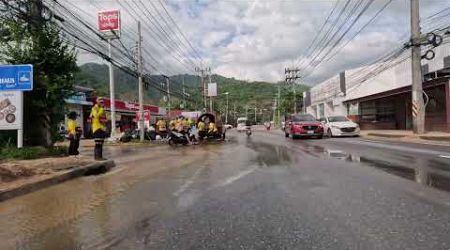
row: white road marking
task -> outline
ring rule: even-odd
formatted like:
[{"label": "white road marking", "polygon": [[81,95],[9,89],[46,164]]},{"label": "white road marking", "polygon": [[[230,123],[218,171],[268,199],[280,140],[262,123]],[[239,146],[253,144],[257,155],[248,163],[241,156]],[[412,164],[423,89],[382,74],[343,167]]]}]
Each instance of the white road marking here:
[{"label": "white road marking", "polygon": [[180,187],[177,191],[172,194],[177,197],[185,191],[193,184],[195,179],[199,174],[205,167],[206,166],[203,166],[196,170],[196,172],[181,186]]},{"label": "white road marking", "polygon": [[444,158],[450,159],[450,156],[446,155],[439,155],[439,157]]},{"label": "white road marking", "polygon": [[249,174],[256,170],[258,167],[256,166],[254,166],[244,171],[240,172],[236,175],[232,176],[228,178],[224,181],[218,184],[216,187],[221,187],[226,186],[232,183]]}]

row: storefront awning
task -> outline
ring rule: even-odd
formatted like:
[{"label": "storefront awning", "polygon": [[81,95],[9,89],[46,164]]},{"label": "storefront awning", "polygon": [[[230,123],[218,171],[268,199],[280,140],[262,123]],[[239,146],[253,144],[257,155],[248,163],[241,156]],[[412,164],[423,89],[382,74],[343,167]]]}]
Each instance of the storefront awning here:
[{"label": "storefront awning", "polygon": [[76,104],[83,105],[92,106],[93,104],[93,103],[89,101],[79,100],[69,99],[65,99],[65,102],[71,104]]}]

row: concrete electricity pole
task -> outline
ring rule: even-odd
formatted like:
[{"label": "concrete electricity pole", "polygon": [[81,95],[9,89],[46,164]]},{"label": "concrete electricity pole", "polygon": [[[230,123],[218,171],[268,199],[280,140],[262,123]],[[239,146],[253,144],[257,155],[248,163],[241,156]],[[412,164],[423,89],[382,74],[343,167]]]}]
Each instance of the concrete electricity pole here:
[{"label": "concrete electricity pole", "polygon": [[116,119],[115,114],[115,98],[114,77],[114,73],[112,61],[112,54],[111,49],[112,51],[111,44],[112,40],[108,38],[108,54],[109,60],[108,64],[109,70],[109,75],[110,99],[111,119],[111,137],[114,138],[115,136]]},{"label": "concrete electricity pole", "polygon": [[201,81],[201,87],[203,95],[204,105],[204,109],[206,112],[207,108],[207,94],[206,81],[204,80],[205,74],[206,73],[208,72],[208,69],[199,68],[195,68],[195,71],[200,73]]},{"label": "concrete electricity pole", "polygon": [[138,44],[137,48],[138,52],[138,61],[137,59],[138,65],[138,80],[139,86],[138,84],[139,98],[139,113],[140,121],[139,119],[140,127],[140,141],[143,142],[144,140],[144,111],[143,104],[144,100],[143,93],[143,81],[142,76],[143,72],[142,57],[142,43],[141,28],[141,24],[138,20]]},{"label": "concrete electricity pole", "polygon": [[285,68],[285,79],[286,83],[292,83],[293,92],[294,96],[294,113],[297,113],[296,93],[296,87],[295,89],[296,80],[300,78],[299,71],[300,73],[300,69],[298,68],[291,69],[289,68]]},{"label": "concrete electricity pole", "polygon": [[225,124],[228,124],[228,103],[229,105],[228,98],[229,92],[227,92],[225,93],[226,97],[226,109],[225,120]]},{"label": "concrete electricity pole", "polygon": [[168,102],[168,112],[170,112],[171,108],[170,93],[170,81],[169,77],[166,76],[166,84],[167,90],[168,100],[167,98]]},{"label": "concrete electricity pole", "polygon": [[185,79],[183,74],[182,83],[183,99],[183,109],[187,110],[186,109],[186,99],[185,84]]},{"label": "concrete electricity pole", "polygon": [[421,39],[419,7],[419,0],[411,0],[411,31],[412,55],[411,59],[412,77],[412,108],[413,132],[416,134],[423,134],[425,129],[425,110],[423,96],[422,80],[421,57]]},{"label": "concrete electricity pole", "polygon": [[[209,96],[210,110],[210,112],[213,112],[213,107],[212,96]],[[211,72],[209,68],[208,73],[209,84],[213,83],[211,81]]]},{"label": "concrete electricity pole", "polygon": [[257,108],[255,105],[255,126],[257,122]]}]

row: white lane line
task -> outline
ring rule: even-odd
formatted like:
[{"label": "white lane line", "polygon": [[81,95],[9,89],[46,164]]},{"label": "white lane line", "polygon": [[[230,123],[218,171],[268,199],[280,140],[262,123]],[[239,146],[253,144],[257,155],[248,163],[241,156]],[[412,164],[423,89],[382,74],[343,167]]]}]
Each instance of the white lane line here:
[{"label": "white lane line", "polygon": [[258,167],[256,166],[254,166],[244,171],[240,172],[236,175],[228,178],[224,181],[215,186],[217,187],[223,187],[228,185],[251,173],[257,169]]},{"label": "white lane line", "polygon": [[196,178],[205,167],[206,166],[203,166],[196,170],[196,172],[181,186],[180,187],[177,191],[172,194],[177,197],[189,188],[194,182],[194,181]]},{"label": "white lane line", "polygon": [[450,159],[450,156],[446,155],[439,155],[439,157],[444,158]]}]

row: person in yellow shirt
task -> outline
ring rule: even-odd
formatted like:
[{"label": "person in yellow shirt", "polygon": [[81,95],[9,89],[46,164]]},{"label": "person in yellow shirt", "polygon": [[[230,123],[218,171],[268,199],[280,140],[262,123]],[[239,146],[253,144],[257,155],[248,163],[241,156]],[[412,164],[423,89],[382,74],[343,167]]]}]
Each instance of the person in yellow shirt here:
[{"label": "person in yellow shirt", "polygon": [[208,135],[216,135],[218,132],[218,130],[214,122],[210,122],[208,126]]},{"label": "person in yellow shirt", "polygon": [[95,139],[94,158],[97,160],[104,160],[102,153],[103,151],[103,147],[104,139],[106,136],[106,115],[104,109],[104,102],[102,99],[98,98],[96,104],[92,107],[90,115],[92,131],[94,139]]},{"label": "person in yellow shirt", "polygon": [[197,125],[199,136],[200,139],[203,139],[206,135],[206,126],[204,122],[200,120]]},{"label": "person in yellow shirt", "polygon": [[166,136],[167,132],[167,128],[166,121],[162,118],[160,118],[156,124],[157,130],[157,132],[162,138]]},{"label": "person in yellow shirt", "polygon": [[188,118],[184,118],[182,121],[183,131],[187,133],[189,131],[191,123],[190,125],[190,123]]},{"label": "person in yellow shirt", "polygon": [[175,129],[177,132],[181,132],[183,131],[183,127],[182,120],[180,117],[176,119],[175,125]]},{"label": "person in yellow shirt", "polygon": [[71,155],[77,155],[79,154],[78,147],[79,149],[79,144],[81,133],[80,129],[77,124],[76,120],[77,116],[77,112],[70,112],[68,115],[67,130],[68,134],[68,138],[70,142],[69,145],[68,154]]},{"label": "person in yellow shirt", "polygon": [[169,125],[169,129],[172,131],[174,131],[176,127],[176,120],[172,119],[171,121],[170,119]]}]

